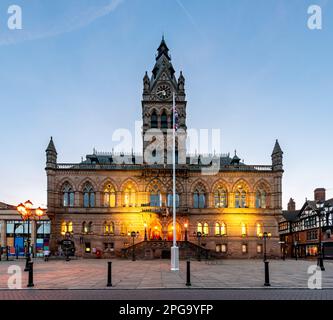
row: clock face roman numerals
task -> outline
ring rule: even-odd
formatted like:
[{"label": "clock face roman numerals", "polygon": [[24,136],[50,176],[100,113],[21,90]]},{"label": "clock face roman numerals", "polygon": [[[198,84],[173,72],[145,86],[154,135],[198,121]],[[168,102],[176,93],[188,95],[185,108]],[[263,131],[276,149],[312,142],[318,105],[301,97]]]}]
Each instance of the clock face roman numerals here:
[{"label": "clock face roman numerals", "polygon": [[157,91],[157,97],[162,100],[165,100],[170,98],[172,93],[170,86],[166,84],[162,84],[158,86]]}]

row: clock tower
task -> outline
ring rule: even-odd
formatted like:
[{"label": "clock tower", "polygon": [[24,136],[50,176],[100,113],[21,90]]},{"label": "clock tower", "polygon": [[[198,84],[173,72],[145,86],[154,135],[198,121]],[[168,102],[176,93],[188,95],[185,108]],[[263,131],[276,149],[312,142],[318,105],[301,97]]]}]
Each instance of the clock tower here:
[{"label": "clock tower", "polygon": [[185,79],[181,71],[177,81],[175,71],[171,62],[171,58],[169,50],[163,37],[156,54],[156,62],[149,79],[147,71],[143,79],[142,120],[143,118],[143,154],[147,163],[147,155],[151,154],[157,162],[170,163],[172,147],[173,109],[173,95],[174,93],[177,115],[178,113],[176,147],[176,159],[178,158],[178,154],[181,150],[185,152],[186,126],[186,108]]}]

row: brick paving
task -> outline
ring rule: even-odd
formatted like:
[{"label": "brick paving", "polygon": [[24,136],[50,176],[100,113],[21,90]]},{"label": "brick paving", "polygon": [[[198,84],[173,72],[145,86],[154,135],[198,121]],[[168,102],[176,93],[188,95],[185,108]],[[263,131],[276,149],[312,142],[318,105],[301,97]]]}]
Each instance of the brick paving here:
[{"label": "brick paving", "polygon": [[[106,289],[107,273],[107,260],[73,260],[68,262],[61,260],[52,260],[46,262],[36,259],[34,263],[34,290],[39,289]],[[223,260],[219,261],[201,262],[191,261],[191,277],[192,289],[227,289],[242,288],[246,289],[263,288],[264,278],[264,263],[260,260]],[[168,260],[139,261],[113,260],[112,276],[113,290],[128,289],[180,289],[186,288],[186,262],[181,260],[179,272],[171,272]],[[307,272],[309,265],[315,265],[317,261],[273,260],[270,264],[270,276],[271,288],[307,289],[309,276]],[[17,265],[24,269],[24,260],[0,261],[0,289],[8,289],[7,281],[10,276],[7,271],[9,266]],[[325,261],[326,271],[322,273],[322,288],[333,288],[333,261]],[[28,273],[22,271],[22,287],[26,288]],[[5,291],[1,294],[12,294]]]}]

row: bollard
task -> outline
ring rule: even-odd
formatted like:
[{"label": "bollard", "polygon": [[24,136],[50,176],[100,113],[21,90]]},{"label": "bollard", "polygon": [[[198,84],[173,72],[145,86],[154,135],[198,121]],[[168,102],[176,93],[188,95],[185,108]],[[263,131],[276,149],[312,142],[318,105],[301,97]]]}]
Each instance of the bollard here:
[{"label": "bollard", "polygon": [[29,262],[29,268],[28,283],[27,287],[34,287],[33,278],[33,262]]},{"label": "bollard", "polygon": [[269,275],[269,262],[267,261],[264,262],[265,266],[265,281],[264,286],[270,286]]},{"label": "bollard", "polygon": [[187,261],[187,275],[186,286],[191,286],[191,282],[190,278],[191,280],[190,271],[190,261]]},{"label": "bollard", "polygon": [[16,252],[16,259],[20,258],[19,257],[19,248],[17,245],[16,250],[15,254]]},{"label": "bollard", "polygon": [[108,267],[107,282],[107,287],[112,287],[112,262],[108,262]]},{"label": "bollard", "polygon": [[9,251],[10,247],[8,245],[6,248],[6,260],[9,261]]}]

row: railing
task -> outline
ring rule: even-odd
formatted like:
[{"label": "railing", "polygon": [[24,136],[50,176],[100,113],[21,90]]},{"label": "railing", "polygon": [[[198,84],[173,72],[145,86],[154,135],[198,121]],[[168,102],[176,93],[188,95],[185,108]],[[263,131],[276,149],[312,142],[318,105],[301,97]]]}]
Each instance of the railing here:
[{"label": "railing", "polygon": [[[62,170],[132,170],[155,169],[167,169],[171,168],[171,165],[165,165],[161,164],[157,165],[128,164],[110,164],[78,163],[74,164],[68,163],[57,163],[57,169]],[[225,165],[219,167],[219,171],[271,171],[273,170],[272,166],[268,165]],[[177,169],[197,170],[210,167],[210,165],[197,165],[191,164],[189,165],[177,165]]]}]

